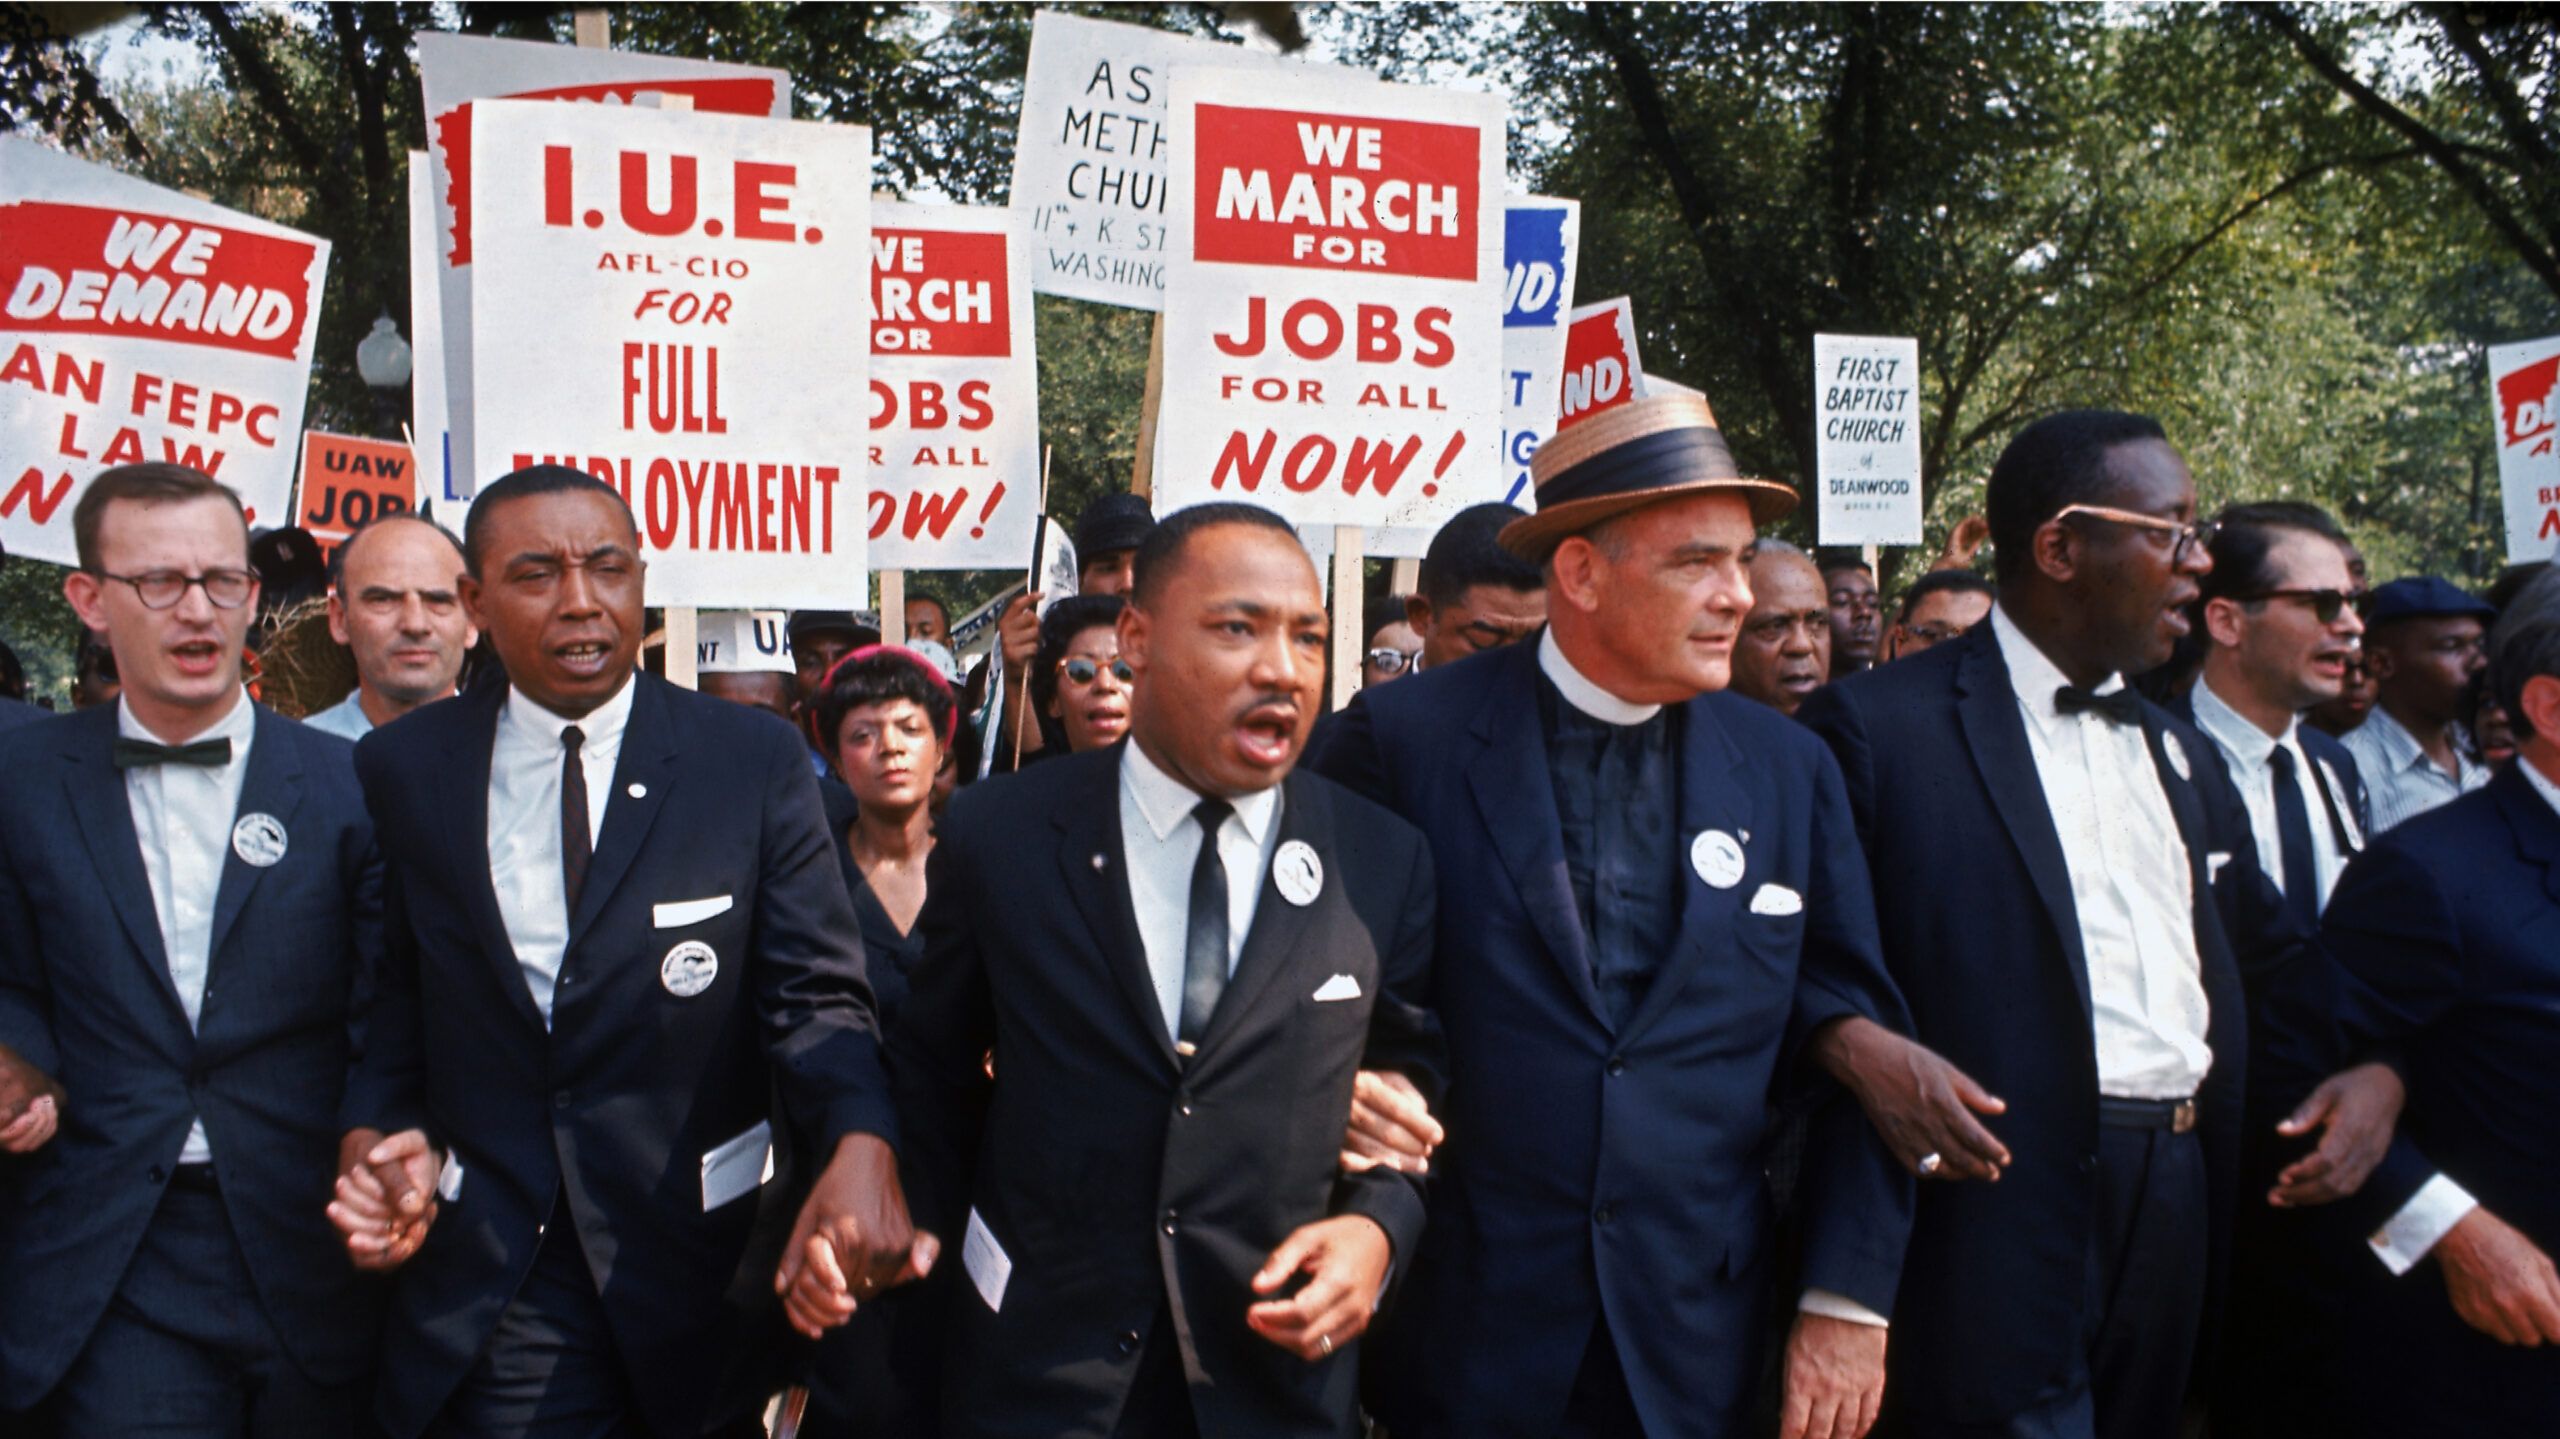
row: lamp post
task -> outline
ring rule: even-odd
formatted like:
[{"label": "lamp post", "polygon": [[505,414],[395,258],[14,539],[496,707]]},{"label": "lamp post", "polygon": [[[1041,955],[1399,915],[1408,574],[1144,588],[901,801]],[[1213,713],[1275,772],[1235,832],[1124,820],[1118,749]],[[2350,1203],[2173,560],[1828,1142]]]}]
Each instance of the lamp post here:
[{"label": "lamp post", "polygon": [[356,362],[360,377],[372,392],[382,426],[391,436],[401,434],[402,412],[399,394],[408,384],[412,374],[413,352],[386,308],[357,347]]}]

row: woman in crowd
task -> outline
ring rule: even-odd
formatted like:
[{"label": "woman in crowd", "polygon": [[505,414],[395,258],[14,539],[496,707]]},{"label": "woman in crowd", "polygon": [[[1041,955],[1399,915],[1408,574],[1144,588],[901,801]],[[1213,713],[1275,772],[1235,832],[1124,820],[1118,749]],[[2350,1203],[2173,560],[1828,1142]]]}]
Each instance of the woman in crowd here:
[{"label": "woman in crowd", "polygon": [[1062,599],[1042,618],[1040,643],[1031,670],[1033,704],[1065,738],[1062,752],[1081,752],[1113,744],[1125,734],[1129,723],[1131,672],[1119,656],[1115,629],[1124,603],[1117,595],[1080,595]]}]

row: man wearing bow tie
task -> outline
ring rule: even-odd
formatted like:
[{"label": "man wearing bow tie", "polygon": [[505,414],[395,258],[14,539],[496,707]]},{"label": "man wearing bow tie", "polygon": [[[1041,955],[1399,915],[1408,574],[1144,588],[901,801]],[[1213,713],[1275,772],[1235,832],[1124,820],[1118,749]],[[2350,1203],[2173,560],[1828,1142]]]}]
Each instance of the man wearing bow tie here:
[{"label": "man wearing bow tie", "polygon": [[84,624],[105,636],[124,683],[118,704],[15,729],[0,744],[0,1043],[39,1076],[47,1094],[0,1135],[18,1191],[0,1254],[0,1413],[29,1411],[37,1433],[336,1437],[355,1431],[379,1306],[378,1282],[352,1270],[317,1204],[335,1172],[335,1117],[349,1061],[349,1007],[379,939],[380,861],[345,743],[254,705],[242,688],[243,641],[258,597],[240,502],[208,476],[173,464],[109,469],[88,484],[73,514],[80,564],[64,588]]}]

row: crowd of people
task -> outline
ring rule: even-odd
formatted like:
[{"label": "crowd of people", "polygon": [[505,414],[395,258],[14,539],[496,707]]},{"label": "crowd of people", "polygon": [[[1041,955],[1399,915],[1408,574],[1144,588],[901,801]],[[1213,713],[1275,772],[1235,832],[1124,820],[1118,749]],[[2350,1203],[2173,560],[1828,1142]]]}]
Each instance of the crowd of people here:
[{"label": "crowd of people", "polygon": [[2150,1439],[2547,1434],[2560,1407],[2560,1068],[2560,578],[2525,566],[2482,595],[2423,574],[2371,585],[2352,539],[2314,506],[2256,501],[2204,516],[2179,448],[2145,416],[2069,411],[2025,426],[1932,566],[1888,598],[1869,562],[1777,539],[1796,492],[1738,470],[1703,400],[1640,399],[1550,438],[1534,458],[1535,509],[1477,505],[1436,533],[1412,593],[1365,632],[1359,695],[1327,712],[1327,597],[1297,535],[1265,509],[1106,497],[1076,527],[1080,593],[1014,598],[967,669],[942,600],[908,596],[902,644],[856,612],[793,614],[786,655],[731,643],[691,692],[652,673],[646,561],[623,497],[583,472],[538,465],[484,485],[459,537],[413,514],[366,525],[330,557],[325,615],[355,688],[297,721],[248,692],[262,582],[239,501],[210,476],[165,463],[108,469],[81,491],[67,596],[87,634],[74,713],[0,700],[0,1425],[37,1436],[939,1435]]}]

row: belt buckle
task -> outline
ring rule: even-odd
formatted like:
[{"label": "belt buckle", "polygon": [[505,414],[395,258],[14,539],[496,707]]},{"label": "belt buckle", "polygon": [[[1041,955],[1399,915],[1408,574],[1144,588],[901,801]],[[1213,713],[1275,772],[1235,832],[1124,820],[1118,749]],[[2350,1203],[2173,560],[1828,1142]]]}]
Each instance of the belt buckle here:
[{"label": "belt buckle", "polygon": [[2172,1109],[2170,1129],[2173,1134],[2184,1134],[2193,1130],[2197,1120],[2197,1103],[2191,1098],[2176,1103]]}]

